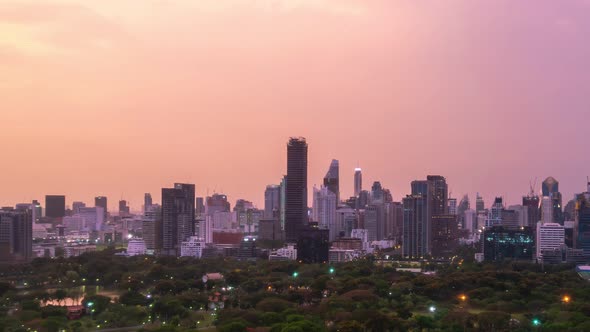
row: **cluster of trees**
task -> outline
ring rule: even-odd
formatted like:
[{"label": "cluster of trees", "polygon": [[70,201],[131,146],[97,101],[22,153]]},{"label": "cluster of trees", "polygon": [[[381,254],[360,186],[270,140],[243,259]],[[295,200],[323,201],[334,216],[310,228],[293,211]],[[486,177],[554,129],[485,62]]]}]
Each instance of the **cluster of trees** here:
[{"label": "cluster of trees", "polygon": [[[412,331],[429,330],[452,331],[528,331],[541,328],[545,331],[590,331],[590,286],[575,274],[572,266],[544,267],[524,263],[480,264],[465,260],[461,264],[435,265],[436,274],[415,274],[396,271],[396,263],[384,264],[367,259],[334,265],[320,264],[305,265],[294,262],[243,262],[230,259],[201,260],[170,257],[118,257],[107,251],[66,259],[36,259],[29,265],[14,266],[0,277],[0,331],[56,331],[60,330],[81,331],[132,326],[148,331],[188,331],[214,324],[210,331],[245,331],[252,328],[275,332],[310,331]],[[90,313],[79,321],[67,321],[64,307],[46,305],[50,299],[62,304],[78,296]],[[226,277],[222,280],[202,282],[202,275],[218,271]],[[119,294],[117,298],[101,295],[100,288]]]}]

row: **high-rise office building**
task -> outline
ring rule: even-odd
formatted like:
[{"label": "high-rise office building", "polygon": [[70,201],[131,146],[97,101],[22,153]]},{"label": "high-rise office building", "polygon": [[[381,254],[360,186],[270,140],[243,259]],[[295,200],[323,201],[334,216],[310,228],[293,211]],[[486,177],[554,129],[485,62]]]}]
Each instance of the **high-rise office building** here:
[{"label": "high-rise office building", "polygon": [[555,222],[554,217],[552,202],[551,198],[548,196],[543,196],[541,203],[541,221],[544,223],[550,223]]},{"label": "high-rise office building", "polygon": [[543,181],[542,186],[542,195],[550,197],[553,193],[559,192],[559,182],[554,178],[550,176]]},{"label": "high-rise office building", "polygon": [[362,190],[362,172],[361,168],[357,168],[359,167],[355,168],[354,177],[354,196],[356,197],[360,196],[359,195]]},{"label": "high-rise office building", "polygon": [[[428,198],[427,194],[413,194],[407,196],[402,200],[403,208],[403,236],[402,253],[403,257],[412,258],[419,258],[430,254],[430,216],[428,212]],[[419,181],[413,181],[413,190],[419,188]]]},{"label": "high-rise office building", "polygon": [[574,233],[578,235],[574,237],[574,244],[577,249],[582,249],[584,255],[586,259],[590,261],[590,192],[586,192],[578,195],[576,209],[577,216]]},{"label": "high-rise office building", "polygon": [[457,215],[457,207],[458,209],[457,203],[457,199],[455,198],[449,198],[448,201],[448,214],[451,215]]},{"label": "high-rise office building", "polygon": [[74,214],[78,214],[80,211],[80,209],[86,207],[86,203],[77,201],[72,203],[72,213]]},{"label": "high-rise office building", "polygon": [[317,222],[320,229],[329,229],[329,240],[334,241],[337,237],[341,229],[336,224],[336,194],[327,187],[323,186],[319,189],[315,187],[313,189],[313,212],[312,216],[313,221]]},{"label": "high-rise office building", "polygon": [[474,229],[472,223],[469,227],[466,223],[466,218],[465,212],[471,209],[470,205],[470,201],[468,196],[469,195],[465,194],[459,203],[457,209],[458,222],[462,229]]},{"label": "high-rise office building", "polygon": [[20,261],[29,261],[33,258],[32,251],[32,242],[33,238],[32,227],[33,223],[32,218],[32,210],[29,208],[16,209],[8,208],[4,208],[0,210],[0,262],[5,262],[10,263]]},{"label": "high-rise office building", "polygon": [[432,240],[431,249],[433,257],[450,258],[454,253],[458,246],[458,230],[457,215],[432,215]]},{"label": "high-rise office building", "polygon": [[382,186],[380,182],[379,181],[375,181],[372,186],[371,189],[371,194],[370,199],[371,203],[378,204],[383,203],[384,201],[384,191]]},{"label": "high-rise office building", "polygon": [[145,193],[144,196],[144,212],[148,210],[152,206],[153,202],[152,198],[151,193]]},{"label": "high-rise office building", "polygon": [[533,193],[523,197],[523,204],[522,204],[527,211],[527,226],[533,228],[531,227],[536,227],[537,222],[541,221],[541,215],[539,206],[540,202],[539,196]]},{"label": "high-rise office building", "polygon": [[223,194],[218,194],[216,193],[206,199],[206,204],[205,208],[207,216],[211,216],[218,212],[229,212],[231,211],[230,207],[230,203],[228,201],[227,196]]},{"label": "high-rise office building", "polygon": [[264,218],[269,219],[279,219],[280,213],[281,191],[281,186],[277,185],[267,185],[265,192],[265,199]]},{"label": "high-rise office building", "polygon": [[182,242],[187,240],[189,237],[194,235],[195,209],[195,188],[194,184],[182,184],[176,183],[173,188],[162,188],[162,254],[167,255],[179,255]]},{"label": "high-rise office building", "polygon": [[565,227],[557,223],[546,223],[538,222],[536,229],[536,258],[541,261],[543,257],[542,252],[545,250],[553,250],[560,249],[565,243]]},{"label": "high-rise office building", "polygon": [[195,213],[198,217],[199,216],[203,217],[206,211],[205,205],[205,201],[203,197],[196,197]]},{"label": "high-rise office building", "polygon": [[447,214],[448,210],[448,186],[446,180],[443,176],[435,175],[429,175],[426,180],[430,183],[429,190],[429,199],[431,215],[443,215]]},{"label": "high-rise office building", "polygon": [[299,229],[297,244],[297,259],[304,263],[327,263],[329,258],[329,251],[330,247],[329,236],[329,231],[325,229],[319,229],[316,223],[312,222],[313,223],[308,223]]},{"label": "high-rise office building", "polygon": [[340,201],[339,178],[339,161],[334,159],[331,163],[330,167],[323,180],[323,185],[330,191],[335,194],[336,198],[336,205],[338,205]]},{"label": "high-rise office building", "polygon": [[119,203],[119,215],[122,216],[126,216],[130,214],[130,209],[128,205],[126,200],[120,200]]},{"label": "high-rise office building", "polygon": [[478,193],[476,195],[476,215],[479,215],[480,212],[485,210],[485,203],[482,196]]},{"label": "high-rise office building", "polygon": [[46,209],[45,216],[51,218],[63,218],[65,215],[65,196],[61,195],[46,195],[45,202]]},{"label": "high-rise office building", "polygon": [[285,192],[286,197],[285,204],[285,237],[288,242],[297,241],[300,231],[308,222],[307,191],[307,160],[308,146],[305,138],[291,138],[287,146],[287,174]]},{"label": "high-rise office building", "polygon": [[95,197],[95,207],[102,207],[104,212],[104,219],[106,220],[108,216],[108,200],[106,196],[99,196]]},{"label": "high-rise office building", "polygon": [[500,261],[505,259],[516,260],[532,260],[534,255],[534,241],[533,230],[527,227],[523,227],[515,230],[510,229],[506,229],[501,226],[494,226],[484,230],[482,237],[482,241],[484,257],[485,261]]}]

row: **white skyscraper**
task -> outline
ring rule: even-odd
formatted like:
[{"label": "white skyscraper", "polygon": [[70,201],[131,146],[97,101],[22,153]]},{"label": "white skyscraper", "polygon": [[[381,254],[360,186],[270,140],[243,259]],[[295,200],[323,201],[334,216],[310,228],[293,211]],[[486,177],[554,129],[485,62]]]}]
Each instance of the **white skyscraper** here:
[{"label": "white skyscraper", "polygon": [[557,223],[549,223],[537,222],[536,245],[536,255],[537,259],[542,260],[542,250],[550,250],[559,249],[565,242],[565,227]]},{"label": "white skyscraper", "polygon": [[357,168],[355,169],[354,178],[354,196],[357,198],[362,190],[362,172],[361,168]]},{"label": "white skyscraper", "polygon": [[322,186],[320,190],[314,187],[313,192],[313,213],[312,217],[314,221],[318,222],[319,227],[325,229],[329,229],[329,237],[330,241],[334,241],[336,239],[340,229],[336,224],[336,213],[337,199],[336,194],[331,191],[326,187]]}]

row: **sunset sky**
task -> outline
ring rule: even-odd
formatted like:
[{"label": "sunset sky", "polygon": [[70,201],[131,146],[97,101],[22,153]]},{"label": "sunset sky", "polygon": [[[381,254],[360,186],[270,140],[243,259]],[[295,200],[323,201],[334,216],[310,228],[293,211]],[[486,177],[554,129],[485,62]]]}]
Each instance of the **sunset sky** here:
[{"label": "sunset sky", "polygon": [[333,158],[340,160],[342,198],[352,195],[353,170],[357,165],[363,168],[365,189],[378,179],[399,200],[410,191],[410,181],[432,174],[446,175],[454,198],[469,192],[473,206],[477,190],[483,194],[488,205],[496,194],[514,205],[528,192],[530,179],[555,176],[566,201],[585,188],[586,176],[590,174],[590,1],[514,0],[51,0],[0,0],[0,148],[3,157],[0,172],[0,206],[38,199],[44,203],[45,194],[66,194],[68,206],[76,199],[92,205],[95,195],[108,195],[111,210],[121,197],[130,201],[132,210],[140,209],[145,191],[159,201],[161,188],[177,182],[195,183],[198,197],[218,191],[229,195],[233,206],[237,197],[252,200],[262,208],[265,185],[279,182],[286,169],[286,144],[290,136],[305,136],[309,144],[309,186],[320,183]]}]

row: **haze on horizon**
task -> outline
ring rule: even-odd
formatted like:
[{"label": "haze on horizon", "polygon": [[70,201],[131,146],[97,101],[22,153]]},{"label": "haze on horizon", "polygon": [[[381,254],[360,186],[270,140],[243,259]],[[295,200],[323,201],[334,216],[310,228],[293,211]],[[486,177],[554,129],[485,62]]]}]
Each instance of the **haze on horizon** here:
[{"label": "haze on horizon", "polygon": [[489,205],[496,194],[514,205],[528,190],[530,180],[554,176],[560,183],[565,202],[584,189],[589,170],[588,128],[590,85],[590,1],[508,0],[483,1],[339,0],[118,0],[57,0],[35,1],[3,0],[0,4],[0,143],[3,159],[0,175],[0,206],[38,199],[43,203],[45,194],[66,194],[68,206],[75,199],[92,204],[94,195],[108,195],[111,209],[122,196],[139,210],[145,192],[151,192],[156,202],[160,200],[160,189],[176,182],[196,183],[198,197],[216,191],[228,194],[232,202],[242,197],[262,206],[265,185],[279,182],[286,169],[286,143],[290,136],[305,136],[309,144],[309,190],[323,178],[332,158],[340,160],[342,198],[352,194],[353,167],[363,167],[365,189],[378,179],[399,200],[410,191],[410,181],[435,173],[446,176],[454,197],[469,193],[473,205],[478,190]]}]

